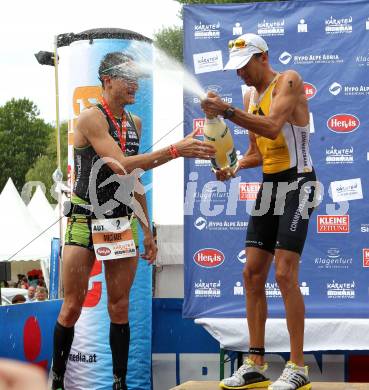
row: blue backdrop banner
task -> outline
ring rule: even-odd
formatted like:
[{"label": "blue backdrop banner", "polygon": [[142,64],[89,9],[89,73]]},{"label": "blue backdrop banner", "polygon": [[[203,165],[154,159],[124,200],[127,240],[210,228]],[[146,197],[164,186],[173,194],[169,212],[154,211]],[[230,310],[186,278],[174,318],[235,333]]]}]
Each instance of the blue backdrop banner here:
[{"label": "blue backdrop banner", "polygon": [[28,362],[48,370],[51,366],[53,338],[53,332],[56,320],[62,304],[62,300],[51,300],[53,301],[36,302],[5,306],[0,306],[0,333],[2,337],[2,341],[0,344],[0,357]]},{"label": "blue backdrop banner", "polygon": [[49,299],[58,299],[59,281],[59,269],[60,247],[60,239],[56,238],[53,238],[51,242],[51,246],[50,269],[50,278],[49,295]]},{"label": "blue backdrop banner", "polygon": [[[369,143],[367,135],[369,119],[369,1],[326,1],[297,1],[220,5],[197,5],[184,7],[184,56],[186,65],[205,90],[215,90],[223,100],[237,107],[242,108],[242,97],[248,88],[237,76],[236,71],[221,71],[228,60],[228,41],[246,32],[258,33],[268,42],[271,66],[279,72],[294,68],[302,76],[309,105],[311,129],[310,148],[318,179],[324,186],[322,202],[311,218],[308,236],[300,265],[300,287],[305,300],[307,317],[369,317],[369,215],[367,205],[369,189]],[[260,185],[261,168],[244,170],[235,178],[225,183],[215,181],[208,162],[201,160],[185,160],[185,214],[184,218],[185,276],[184,317],[245,317],[245,299],[241,271],[247,261],[244,248],[245,236],[250,211]],[[204,119],[198,96],[185,91],[184,98],[184,127],[187,133],[196,128],[201,138]],[[266,285],[270,317],[284,317],[283,301],[272,270]],[[228,122],[234,138],[237,154],[241,157],[248,147],[248,130]]]}]

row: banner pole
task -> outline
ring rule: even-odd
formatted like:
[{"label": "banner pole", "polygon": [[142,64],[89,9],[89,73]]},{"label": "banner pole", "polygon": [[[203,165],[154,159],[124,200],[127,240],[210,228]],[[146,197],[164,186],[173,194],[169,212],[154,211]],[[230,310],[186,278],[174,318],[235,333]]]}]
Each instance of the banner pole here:
[{"label": "banner pole", "polygon": [[[56,134],[57,156],[57,171],[60,175],[60,185],[62,180],[61,161],[61,147],[60,122],[59,99],[59,91],[58,68],[58,37],[57,34],[54,38],[54,59],[55,81],[55,93],[56,115]],[[61,199],[62,201],[61,185],[58,192],[57,190],[58,197],[59,223],[59,233],[60,243],[62,243],[62,235],[63,231],[62,226],[62,208]],[[61,298],[62,289],[62,285],[61,278],[59,278],[59,287],[58,285],[59,292],[58,294]],[[59,270],[59,275],[61,275],[61,250],[59,256],[58,268]]]}]

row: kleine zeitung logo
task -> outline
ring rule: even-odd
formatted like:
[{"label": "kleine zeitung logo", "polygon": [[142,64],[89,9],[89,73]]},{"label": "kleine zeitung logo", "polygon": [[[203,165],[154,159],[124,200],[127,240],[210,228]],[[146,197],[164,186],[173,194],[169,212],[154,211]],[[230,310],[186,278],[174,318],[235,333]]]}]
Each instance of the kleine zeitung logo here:
[{"label": "kleine zeitung logo", "polygon": [[363,248],[363,267],[369,267],[369,248]]},{"label": "kleine zeitung logo", "polygon": [[315,96],[317,92],[317,91],[316,87],[312,84],[310,83],[304,82],[304,87],[305,93],[307,100],[309,100]]},{"label": "kleine zeitung logo", "polygon": [[193,131],[196,130],[195,136],[203,136],[204,133],[203,132],[205,120],[204,118],[197,118],[193,119]]},{"label": "kleine zeitung logo", "polygon": [[258,193],[261,186],[261,183],[257,182],[243,182],[239,183],[239,200],[241,201],[256,200],[257,196]]},{"label": "kleine zeitung logo", "polygon": [[347,133],[352,132],[358,129],[360,125],[360,121],[358,117],[352,114],[340,113],[341,114],[336,114],[330,117],[327,121],[327,125],[328,129],[334,132],[339,133]]},{"label": "kleine zeitung logo", "polygon": [[225,258],[224,254],[220,250],[213,248],[203,248],[196,252],[193,257],[194,260],[197,265],[204,268],[214,268],[219,266],[224,262]]},{"label": "kleine zeitung logo", "polygon": [[317,233],[350,233],[350,222],[349,215],[317,215]]}]

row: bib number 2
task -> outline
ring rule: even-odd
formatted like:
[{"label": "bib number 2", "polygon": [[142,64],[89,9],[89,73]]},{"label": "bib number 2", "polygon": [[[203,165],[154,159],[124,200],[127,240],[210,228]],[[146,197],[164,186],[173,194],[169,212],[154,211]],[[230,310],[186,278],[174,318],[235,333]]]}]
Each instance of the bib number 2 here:
[{"label": "bib number 2", "polygon": [[136,247],[133,236],[128,217],[120,217],[122,218],[106,219],[94,219],[91,224],[92,232],[92,237],[95,253],[97,260],[112,260],[132,257],[136,256]]}]

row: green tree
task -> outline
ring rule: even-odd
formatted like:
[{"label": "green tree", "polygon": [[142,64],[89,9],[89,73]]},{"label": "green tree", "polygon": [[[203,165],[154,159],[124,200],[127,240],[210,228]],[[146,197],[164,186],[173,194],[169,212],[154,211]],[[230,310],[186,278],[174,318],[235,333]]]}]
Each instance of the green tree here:
[{"label": "green tree", "polygon": [[160,30],[155,36],[155,46],[164,51],[166,54],[175,59],[179,62],[183,62],[183,27],[174,26],[172,27],[166,27]]},{"label": "green tree", "polygon": [[[46,191],[45,195],[46,195],[50,203],[56,203],[55,199],[51,196],[50,191],[51,188],[54,183],[52,176],[57,167],[57,151],[55,129],[48,139],[48,144],[44,153],[37,159],[32,167],[28,171],[26,175],[26,181],[40,181],[45,185]],[[67,171],[68,149],[68,124],[65,122],[60,125],[61,141],[61,167],[63,174],[63,180],[67,180]]]},{"label": "green tree", "polygon": [[[170,56],[174,58],[179,62],[183,62],[183,27],[174,26],[172,27],[165,27],[155,34],[154,35],[154,42],[156,46]],[[174,0],[183,5],[200,4],[218,4],[241,3],[257,2],[270,1],[281,1],[279,0],[200,0]],[[182,13],[180,16],[182,19]]]},{"label": "green tree", "polygon": [[22,99],[13,99],[0,106],[0,189],[1,191],[9,177],[12,178],[16,187],[20,192],[25,181],[25,176],[30,166],[32,166],[38,157],[44,152],[48,142],[49,136],[52,131],[52,126],[44,122],[44,120],[38,117],[39,113],[37,106],[30,100],[24,98]]}]

